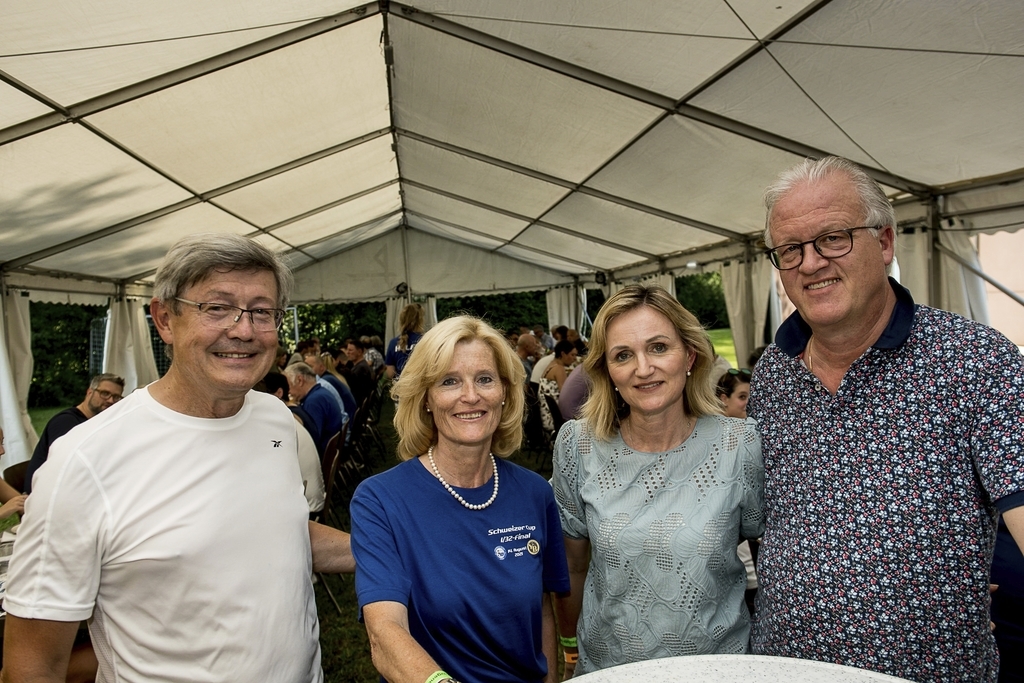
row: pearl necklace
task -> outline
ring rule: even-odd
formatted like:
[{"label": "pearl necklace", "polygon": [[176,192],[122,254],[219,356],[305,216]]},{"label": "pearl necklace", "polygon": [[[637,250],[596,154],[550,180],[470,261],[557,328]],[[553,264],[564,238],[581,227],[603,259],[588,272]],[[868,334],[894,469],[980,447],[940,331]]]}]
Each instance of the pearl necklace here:
[{"label": "pearl necklace", "polygon": [[494,482],[494,486],[492,494],[488,500],[481,504],[470,504],[457,492],[447,483],[440,473],[436,465],[433,455],[434,446],[430,446],[427,453],[434,475],[448,492],[461,504],[468,509],[473,510],[481,510],[490,506],[495,500],[498,494],[499,486],[499,477],[496,462],[493,454],[489,454],[491,458],[493,471]]}]

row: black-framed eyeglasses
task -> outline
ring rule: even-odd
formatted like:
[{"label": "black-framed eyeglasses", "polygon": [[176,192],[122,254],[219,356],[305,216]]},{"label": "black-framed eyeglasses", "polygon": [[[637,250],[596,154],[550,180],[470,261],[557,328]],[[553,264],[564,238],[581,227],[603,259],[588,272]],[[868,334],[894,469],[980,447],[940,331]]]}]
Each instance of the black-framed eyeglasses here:
[{"label": "black-framed eyeglasses", "polygon": [[122,400],[122,395],[110,392],[105,390],[100,390],[98,389],[93,391],[103,400],[112,400],[115,402]]},{"label": "black-framed eyeglasses", "polygon": [[270,308],[246,309],[225,304],[209,302],[197,302],[175,297],[177,301],[198,307],[200,321],[207,327],[217,329],[229,329],[238,323],[244,314],[248,313],[253,329],[260,332],[266,332],[279,330],[286,312],[282,309]]},{"label": "black-framed eyeglasses", "polygon": [[801,265],[804,257],[805,245],[811,244],[820,256],[827,259],[835,259],[850,253],[853,247],[853,231],[867,229],[877,229],[877,226],[858,226],[830,232],[820,235],[814,239],[799,243],[790,243],[764,250],[773,265],[780,270],[787,270],[795,268]]},{"label": "black-framed eyeglasses", "polygon": [[752,377],[752,370],[745,368],[736,369],[731,367],[727,372],[731,375],[742,376],[748,378]]}]

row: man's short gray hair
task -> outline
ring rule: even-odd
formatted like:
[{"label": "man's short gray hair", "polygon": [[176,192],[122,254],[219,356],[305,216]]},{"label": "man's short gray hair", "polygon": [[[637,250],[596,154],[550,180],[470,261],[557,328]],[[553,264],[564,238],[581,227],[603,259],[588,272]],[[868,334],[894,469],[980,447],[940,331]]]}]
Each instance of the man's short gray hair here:
[{"label": "man's short gray hair", "polygon": [[[765,243],[770,249],[773,245],[770,230],[774,207],[782,198],[800,184],[817,182],[836,174],[843,174],[852,182],[861,202],[864,214],[862,225],[880,227],[891,226],[895,237],[897,223],[895,211],[879,185],[856,164],[844,158],[833,156],[829,156],[818,160],[806,159],[801,163],[781,173],[766,189],[763,196],[766,209],[766,224],[763,238]],[[877,230],[871,230],[872,234],[877,237]]]},{"label": "man's short gray hair", "polygon": [[296,362],[289,365],[285,368],[284,373],[290,379],[300,375],[308,377],[315,382],[317,378],[316,374],[310,366],[304,362]]},{"label": "man's short gray hair", "polygon": [[183,238],[173,245],[166,255],[156,273],[154,287],[154,296],[175,312],[180,311],[176,299],[189,288],[203,281],[216,271],[269,271],[273,273],[277,286],[277,307],[286,308],[291,294],[293,279],[290,271],[273,252],[251,239],[231,233],[198,233]]},{"label": "man's short gray hair", "polygon": [[89,385],[89,389],[93,390],[97,389],[102,382],[110,382],[118,385],[124,388],[125,384],[125,380],[121,377],[112,373],[104,373],[96,375],[92,378]]}]

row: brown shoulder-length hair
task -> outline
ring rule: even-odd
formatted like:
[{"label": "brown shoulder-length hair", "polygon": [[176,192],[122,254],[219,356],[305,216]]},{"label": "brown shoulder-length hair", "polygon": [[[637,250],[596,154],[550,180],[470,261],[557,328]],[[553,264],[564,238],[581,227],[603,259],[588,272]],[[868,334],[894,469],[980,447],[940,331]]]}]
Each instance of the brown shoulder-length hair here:
[{"label": "brown shoulder-length hair", "polygon": [[666,317],[674,326],[681,340],[695,359],[684,389],[684,409],[697,418],[710,414],[722,414],[721,405],[716,396],[711,375],[714,359],[714,353],[708,335],[695,316],[683,307],[676,299],[660,286],[636,284],[627,286],[608,299],[601,308],[594,322],[590,343],[590,349],[584,359],[584,366],[591,383],[591,391],[581,410],[581,416],[591,427],[596,437],[603,440],[610,440],[617,434],[621,421],[629,415],[629,407],[616,391],[609,374],[606,354],[608,349],[607,332],[610,323],[619,315],[643,306],[649,307]]},{"label": "brown shoulder-length hair", "polygon": [[522,419],[525,403],[524,390],[525,370],[521,361],[501,334],[482,320],[471,316],[456,316],[440,322],[423,335],[391,391],[392,396],[397,402],[394,423],[399,436],[398,457],[402,460],[408,460],[425,453],[430,446],[436,444],[438,437],[437,429],[431,414],[426,412],[426,394],[452,367],[458,343],[479,340],[491,347],[504,393],[504,403],[499,424],[492,438],[491,451],[497,456],[506,457],[519,448],[523,437]]}]

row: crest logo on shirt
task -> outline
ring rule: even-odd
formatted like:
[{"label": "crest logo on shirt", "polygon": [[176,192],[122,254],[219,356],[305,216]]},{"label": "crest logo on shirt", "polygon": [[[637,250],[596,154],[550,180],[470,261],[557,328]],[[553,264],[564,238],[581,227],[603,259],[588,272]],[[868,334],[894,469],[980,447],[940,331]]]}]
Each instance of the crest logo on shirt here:
[{"label": "crest logo on shirt", "polygon": [[527,547],[528,552],[532,555],[537,555],[540,551],[540,545],[538,541],[534,539],[528,540]]},{"label": "crest logo on shirt", "polygon": [[494,549],[495,556],[500,560],[504,560],[506,556],[506,552],[504,546],[496,546]]}]

